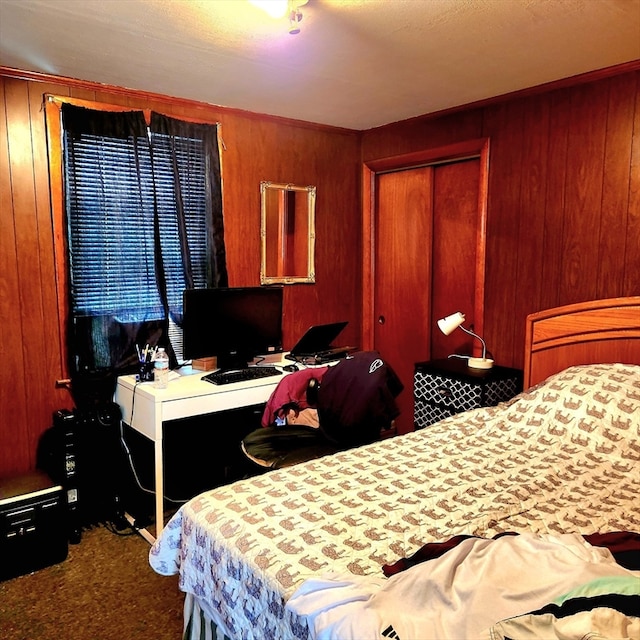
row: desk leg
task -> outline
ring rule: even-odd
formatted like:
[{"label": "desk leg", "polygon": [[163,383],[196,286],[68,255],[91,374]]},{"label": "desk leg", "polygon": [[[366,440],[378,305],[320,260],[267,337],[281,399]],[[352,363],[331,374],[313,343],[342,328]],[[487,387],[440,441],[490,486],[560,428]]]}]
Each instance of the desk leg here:
[{"label": "desk leg", "polygon": [[124,516],[127,521],[133,529],[151,545],[155,543],[156,538],[145,528],[139,528],[136,524],[135,519],[129,514],[125,512]]},{"label": "desk leg", "polygon": [[163,518],[164,516],[164,507],[163,466],[163,440],[156,438],[154,445],[155,453],[155,490],[156,528],[156,537],[159,536],[164,526]]}]

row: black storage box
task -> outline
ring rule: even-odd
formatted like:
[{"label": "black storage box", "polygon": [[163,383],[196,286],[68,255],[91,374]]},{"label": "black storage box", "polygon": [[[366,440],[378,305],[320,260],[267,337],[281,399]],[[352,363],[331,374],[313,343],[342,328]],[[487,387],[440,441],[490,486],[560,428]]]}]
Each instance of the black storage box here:
[{"label": "black storage box", "polygon": [[68,553],[68,534],[66,522],[66,503],[62,486],[56,484],[43,472],[34,472],[21,476],[0,480],[0,580],[5,580],[32,572],[65,560]]}]

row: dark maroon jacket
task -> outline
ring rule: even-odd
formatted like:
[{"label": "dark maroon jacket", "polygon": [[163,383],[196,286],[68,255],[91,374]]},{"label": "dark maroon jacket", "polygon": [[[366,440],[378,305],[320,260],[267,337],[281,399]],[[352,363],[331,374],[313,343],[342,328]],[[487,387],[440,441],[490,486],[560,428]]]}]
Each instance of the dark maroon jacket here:
[{"label": "dark maroon jacket", "polygon": [[383,428],[388,428],[392,420],[400,414],[395,399],[404,387],[394,371],[381,357],[377,351],[357,352],[328,369],[323,376],[318,393],[318,401],[317,405],[320,428],[327,438],[338,445],[355,446],[376,440]]}]

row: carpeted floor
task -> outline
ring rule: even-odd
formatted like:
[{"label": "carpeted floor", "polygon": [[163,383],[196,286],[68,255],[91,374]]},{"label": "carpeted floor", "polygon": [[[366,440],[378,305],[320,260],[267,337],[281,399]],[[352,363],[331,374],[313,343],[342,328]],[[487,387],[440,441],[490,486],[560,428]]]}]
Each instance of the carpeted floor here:
[{"label": "carpeted floor", "polygon": [[138,535],[119,535],[102,526],[83,531],[80,544],[69,546],[69,555],[65,561],[37,572],[0,583],[0,638],[6,640],[180,640],[182,633],[182,617],[183,595],[179,590],[177,576],[164,577],[153,572],[148,563],[149,543]]}]

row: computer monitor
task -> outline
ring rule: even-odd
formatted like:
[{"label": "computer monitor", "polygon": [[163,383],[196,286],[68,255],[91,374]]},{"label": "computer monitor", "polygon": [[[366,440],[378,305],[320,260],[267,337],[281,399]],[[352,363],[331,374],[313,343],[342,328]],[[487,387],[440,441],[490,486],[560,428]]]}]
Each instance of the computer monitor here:
[{"label": "computer monitor", "polygon": [[282,306],[283,294],[282,287],[245,287],[238,288],[186,289],[183,294],[183,355],[186,361],[204,357],[217,356],[218,367],[225,369],[243,367],[256,356],[282,351]]}]

